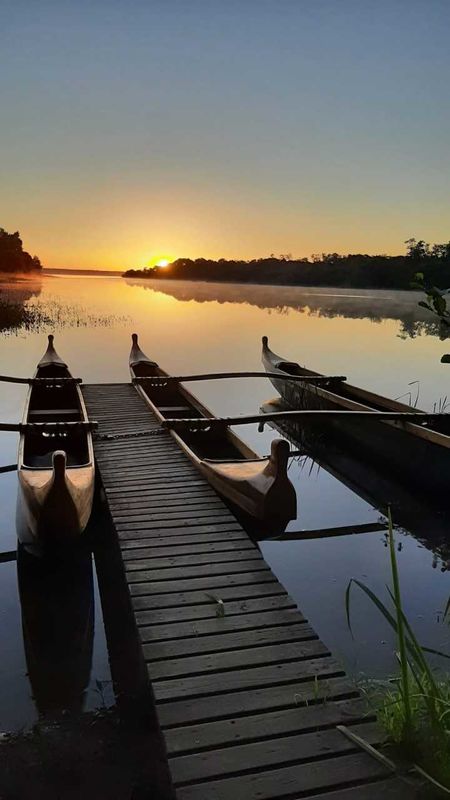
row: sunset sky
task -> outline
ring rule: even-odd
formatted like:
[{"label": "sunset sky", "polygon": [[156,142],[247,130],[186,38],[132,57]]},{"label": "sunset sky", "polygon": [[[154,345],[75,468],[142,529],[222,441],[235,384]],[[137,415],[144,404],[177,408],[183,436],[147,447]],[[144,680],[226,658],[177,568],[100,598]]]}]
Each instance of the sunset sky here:
[{"label": "sunset sky", "polygon": [[191,256],[252,258],[280,252],[304,257],[318,251],[403,253],[403,241],[411,236],[439,242],[450,240],[450,2],[446,0],[89,0],[0,0],[0,227],[20,231],[26,247],[49,267],[120,269],[145,266],[165,257]]}]

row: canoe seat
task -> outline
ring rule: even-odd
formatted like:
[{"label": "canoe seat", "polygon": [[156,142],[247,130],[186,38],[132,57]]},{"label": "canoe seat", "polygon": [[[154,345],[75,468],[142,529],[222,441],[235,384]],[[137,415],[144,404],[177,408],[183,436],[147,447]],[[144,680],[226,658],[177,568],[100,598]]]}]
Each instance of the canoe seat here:
[{"label": "canoe seat", "polygon": [[297,375],[301,374],[300,371],[299,364],[294,362],[290,362],[281,360],[275,363],[275,368],[281,370],[290,374]]},{"label": "canoe seat", "polygon": [[[169,414],[177,414],[192,415],[193,411],[192,407],[184,406],[157,406],[160,413],[164,415]],[[197,411],[195,415],[198,415]]]},{"label": "canoe seat", "polygon": [[29,417],[41,416],[50,417],[60,417],[75,416],[79,417],[80,413],[79,409],[74,408],[72,409],[40,409],[30,410],[28,414]]}]

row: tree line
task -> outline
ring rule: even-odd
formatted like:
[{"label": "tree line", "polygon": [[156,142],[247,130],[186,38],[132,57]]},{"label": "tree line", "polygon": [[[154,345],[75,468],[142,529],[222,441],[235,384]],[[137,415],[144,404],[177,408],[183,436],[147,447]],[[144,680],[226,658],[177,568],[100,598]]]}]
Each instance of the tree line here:
[{"label": "tree line", "polygon": [[23,244],[19,232],[9,233],[4,229],[0,227],[0,272],[28,272],[42,269],[41,262],[37,256],[31,256],[28,252],[23,249]]},{"label": "tree line", "polygon": [[430,245],[423,240],[411,238],[406,241],[406,254],[394,256],[382,255],[325,253],[314,254],[310,258],[293,258],[290,253],[249,260],[191,258],[180,258],[163,268],[130,269],[124,273],[124,277],[135,278],[166,279],[308,286],[307,285],[361,288],[384,288],[409,289],[418,271],[423,271],[429,281],[438,285],[450,286],[450,243]]}]

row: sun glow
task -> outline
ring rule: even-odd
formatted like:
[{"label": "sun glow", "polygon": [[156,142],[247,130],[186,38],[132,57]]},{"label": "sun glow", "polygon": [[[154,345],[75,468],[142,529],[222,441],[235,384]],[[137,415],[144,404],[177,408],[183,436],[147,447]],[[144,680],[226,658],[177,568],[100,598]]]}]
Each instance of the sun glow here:
[{"label": "sun glow", "polygon": [[166,251],[158,251],[155,253],[148,253],[141,257],[140,262],[143,266],[140,268],[147,269],[152,269],[159,268],[164,269],[168,267],[172,264],[175,259],[176,258]]}]

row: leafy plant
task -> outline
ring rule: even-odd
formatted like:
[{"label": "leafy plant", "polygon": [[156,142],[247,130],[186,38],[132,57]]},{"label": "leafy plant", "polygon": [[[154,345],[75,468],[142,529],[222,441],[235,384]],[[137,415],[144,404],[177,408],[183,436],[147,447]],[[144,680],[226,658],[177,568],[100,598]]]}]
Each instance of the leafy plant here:
[{"label": "leafy plant", "polygon": [[[433,285],[427,280],[422,272],[417,272],[414,277],[414,280],[411,285],[414,288],[419,289],[425,292],[427,299],[426,301],[419,301],[419,306],[428,310],[439,318],[440,322],[445,326],[450,327],[450,311],[447,307],[447,301],[445,295],[450,294],[450,289],[443,290]],[[441,359],[441,363],[450,363],[450,354],[444,354]]]},{"label": "leafy plant", "polygon": [[[438,679],[426,658],[427,653],[449,658],[447,654],[420,645],[403,610],[391,513],[389,508],[388,515],[388,536],[392,583],[392,588],[387,587],[392,606],[392,610],[364,583],[352,578],[347,586],[345,602],[348,625],[351,631],[350,610],[350,598],[352,586],[356,586],[363,591],[380,612],[397,635],[397,656],[400,672],[388,691],[384,691],[377,702],[377,713],[380,722],[384,727],[390,742],[398,747],[400,754],[413,763],[417,761],[422,772],[430,772],[433,779],[450,788],[450,678]],[[450,600],[445,608],[444,619],[450,609]]]}]

